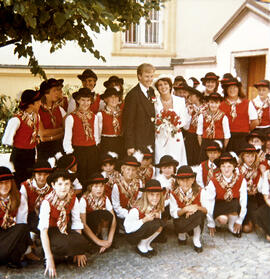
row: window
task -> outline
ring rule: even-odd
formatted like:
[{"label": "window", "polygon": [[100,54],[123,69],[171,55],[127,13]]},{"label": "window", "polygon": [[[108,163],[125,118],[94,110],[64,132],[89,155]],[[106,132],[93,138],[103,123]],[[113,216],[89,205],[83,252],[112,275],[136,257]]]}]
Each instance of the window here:
[{"label": "window", "polygon": [[124,47],[161,47],[162,41],[162,25],[161,21],[162,11],[156,11],[153,9],[150,13],[150,19],[151,23],[149,25],[144,17],[141,19],[139,24],[131,24],[130,28],[124,34]]}]

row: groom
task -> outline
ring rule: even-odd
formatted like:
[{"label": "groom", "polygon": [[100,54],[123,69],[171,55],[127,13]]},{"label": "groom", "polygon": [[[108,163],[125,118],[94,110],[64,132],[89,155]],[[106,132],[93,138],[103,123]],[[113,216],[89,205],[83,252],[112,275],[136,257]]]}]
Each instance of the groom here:
[{"label": "groom", "polygon": [[126,96],[123,114],[123,127],[124,133],[125,147],[128,155],[132,155],[135,151],[135,150],[140,149],[149,145],[154,149],[155,135],[155,130],[154,121],[155,115],[154,102],[155,98],[154,89],[151,87],[153,80],[155,69],[151,64],[144,63],[140,65],[137,69],[137,75],[139,82],[135,87],[130,90]]}]

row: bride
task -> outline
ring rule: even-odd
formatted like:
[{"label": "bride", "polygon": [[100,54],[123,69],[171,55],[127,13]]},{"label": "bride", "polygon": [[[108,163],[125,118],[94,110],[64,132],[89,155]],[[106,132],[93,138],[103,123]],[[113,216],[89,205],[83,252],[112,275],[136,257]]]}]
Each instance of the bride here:
[{"label": "bride", "polygon": [[183,127],[188,128],[189,124],[190,117],[187,111],[184,98],[172,95],[172,79],[168,76],[162,75],[157,78],[155,82],[155,86],[159,93],[159,95],[155,103],[155,117],[156,115],[155,124],[156,129],[155,138],[155,162],[159,162],[161,157],[165,155],[170,155],[179,162],[179,167],[187,164],[186,152],[184,142],[183,136],[181,131]]}]

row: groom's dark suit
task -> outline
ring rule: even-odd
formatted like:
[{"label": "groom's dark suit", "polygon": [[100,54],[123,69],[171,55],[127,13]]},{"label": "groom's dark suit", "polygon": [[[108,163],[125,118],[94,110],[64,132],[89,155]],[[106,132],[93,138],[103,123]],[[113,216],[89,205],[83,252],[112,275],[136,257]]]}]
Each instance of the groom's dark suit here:
[{"label": "groom's dark suit", "polygon": [[[155,115],[155,111],[153,102],[146,97],[142,91],[138,83],[126,96],[123,114],[123,126],[125,145],[126,149],[132,148],[139,149],[148,145],[151,145],[154,149],[155,134],[154,119]],[[150,88],[150,94],[155,97],[153,88]]]}]

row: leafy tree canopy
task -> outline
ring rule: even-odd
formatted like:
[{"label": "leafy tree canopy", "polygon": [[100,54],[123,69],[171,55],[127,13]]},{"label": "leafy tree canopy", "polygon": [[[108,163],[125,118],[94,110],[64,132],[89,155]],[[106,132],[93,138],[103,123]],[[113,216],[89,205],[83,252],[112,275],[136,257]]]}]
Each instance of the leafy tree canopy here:
[{"label": "leafy tree canopy", "polygon": [[15,43],[14,53],[18,55],[18,58],[25,57],[29,59],[28,64],[32,73],[41,75],[46,78],[44,70],[39,66],[34,54],[32,46],[32,41],[47,42],[50,44],[50,51],[51,53],[63,47],[67,41],[76,41],[83,52],[89,51],[97,58],[106,61],[99,51],[95,47],[93,41],[89,32],[89,28],[98,34],[102,28],[116,32],[125,30],[131,23],[138,23],[141,17],[147,18],[151,9],[159,10],[160,6],[165,0],[64,0],[0,0],[0,48]]}]

